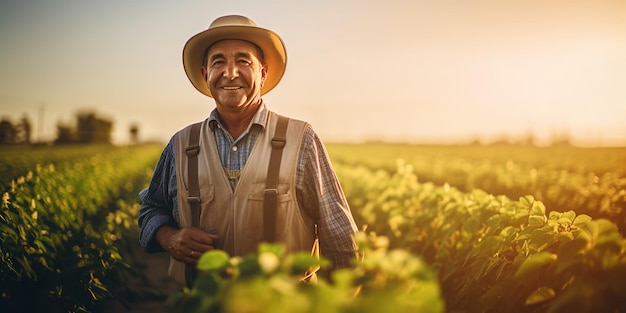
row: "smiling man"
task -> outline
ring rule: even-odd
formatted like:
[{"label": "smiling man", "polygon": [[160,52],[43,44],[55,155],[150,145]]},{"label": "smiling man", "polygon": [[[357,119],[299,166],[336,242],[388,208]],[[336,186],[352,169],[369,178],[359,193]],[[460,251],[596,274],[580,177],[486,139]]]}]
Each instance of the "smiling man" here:
[{"label": "smiling man", "polygon": [[357,254],[353,237],[357,230],[350,209],[322,142],[308,123],[283,117],[269,110],[261,97],[279,83],[285,71],[287,58],[283,41],[275,32],[259,27],[247,17],[230,15],[218,18],[204,31],[190,38],[183,49],[183,64],[189,80],[199,92],[215,100],[215,108],[205,120],[186,127],[175,134],[163,150],[148,188],[141,191],[142,206],[139,212],[140,242],[147,251],[153,253],[165,251],[171,255],[169,273],[178,283],[190,285],[195,277],[194,267],[203,252],[220,248],[235,257],[257,252],[260,242],[281,242],[288,252],[309,251],[314,247],[332,263],[331,270],[351,266]]}]

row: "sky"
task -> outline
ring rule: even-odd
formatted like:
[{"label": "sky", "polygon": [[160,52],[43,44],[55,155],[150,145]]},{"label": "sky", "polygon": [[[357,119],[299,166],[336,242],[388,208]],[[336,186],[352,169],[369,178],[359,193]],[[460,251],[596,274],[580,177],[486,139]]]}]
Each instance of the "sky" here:
[{"label": "sky", "polygon": [[263,98],[271,110],[309,122],[325,142],[376,140],[423,143],[463,143],[476,141],[487,143],[502,139],[521,140],[532,134],[539,145],[564,137],[581,146],[626,146],[626,0],[568,1],[447,0],[439,1],[401,0],[232,1],[118,0],[97,1],[77,0],[0,0],[0,117],[17,120],[25,114],[33,122],[34,140],[54,139],[57,124],[74,122],[76,112],[91,111],[114,121],[114,142],[128,143],[130,125],[139,124],[140,139],[166,141],[182,127],[205,118],[214,107],[213,100],[197,92],[189,82],[182,67],[182,49],[188,38],[206,29],[215,18],[228,14],[243,14],[254,20],[258,25],[278,32],[287,46],[288,68],[280,84]]}]

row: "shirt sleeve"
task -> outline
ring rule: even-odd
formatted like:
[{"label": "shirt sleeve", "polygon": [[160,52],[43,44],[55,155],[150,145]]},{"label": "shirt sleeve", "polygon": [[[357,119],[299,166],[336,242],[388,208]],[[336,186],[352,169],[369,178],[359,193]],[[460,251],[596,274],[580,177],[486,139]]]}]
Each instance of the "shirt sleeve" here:
[{"label": "shirt sleeve", "polygon": [[139,197],[141,204],[138,214],[138,222],[140,230],[140,244],[147,252],[152,253],[160,252],[165,250],[155,241],[156,231],[163,225],[169,224],[178,227],[173,215],[174,209],[174,202],[176,198],[176,184],[175,169],[174,144],[172,139],[164,149],[156,166],[148,188],[144,189],[139,193]]},{"label": "shirt sleeve", "polygon": [[319,138],[312,128],[308,125],[303,140],[303,145],[299,156],[296,177],[297,196],[299,205],[312,216],[318,216],[318,235],[321,254],[332,262],[331,269],[350,267],[357,254],[357,248],[353,237],[358,231],[343,191],[324,146]]}]

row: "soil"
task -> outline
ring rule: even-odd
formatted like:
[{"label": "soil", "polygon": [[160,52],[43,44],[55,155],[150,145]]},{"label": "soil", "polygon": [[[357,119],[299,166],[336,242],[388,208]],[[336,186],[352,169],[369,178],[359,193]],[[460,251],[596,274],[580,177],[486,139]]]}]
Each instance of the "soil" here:
[{"label": "soil", "polygon": [[166,301],[168,296],[181,290],[180,285],[175,282],[169,277],[167,273],[169,261],[169,254],[165,253],[149,254],[144,251],[137,242],[130,257],[125,256],[125,259],[138,274],[132,277],[128,277],[129,289],[135,292],[131,294],[127,295],[127,301],[126,306],[117,300],[108,301],[99,312],[106,313],[166,313],[173,312],[166,305]]}]

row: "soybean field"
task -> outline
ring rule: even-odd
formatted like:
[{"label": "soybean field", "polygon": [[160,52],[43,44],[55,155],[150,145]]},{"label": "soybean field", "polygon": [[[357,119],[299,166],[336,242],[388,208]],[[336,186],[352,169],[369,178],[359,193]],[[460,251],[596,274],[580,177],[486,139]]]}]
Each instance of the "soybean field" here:
[{"label": "soybean field", "polygon": [[[181,312],[378,312],[384,311],[441,312],[626,312],[626,240],[626,148],[597,148],[509,146],[448,146],[372,143],[364,144],[327,144],[327,149],[361,232],[357,237],[361,254],[353,269],[337,271],[330,277],[319,275],[317,282],[298,282],[303,271],[317,264],[328,265],[307,253],[286,255],[280,245],[261,245],[258,254],[235,258],[218,251],[206,253],[197,264],[202,273],[195,285],[168,296],[167,305]],[[147,185],[162,145],[142,145],[129,147],[100,146],[61,148],[6,148],[1,149],[3,201],[0,213],[0,276],[0,307],[24,311],[69,312],[99,312],[106,301],[123,301],[132,312],[128,276],[141,275],[128,258],[130,247],[138,240],[137,217],[138,204],[137,193]]]}]

